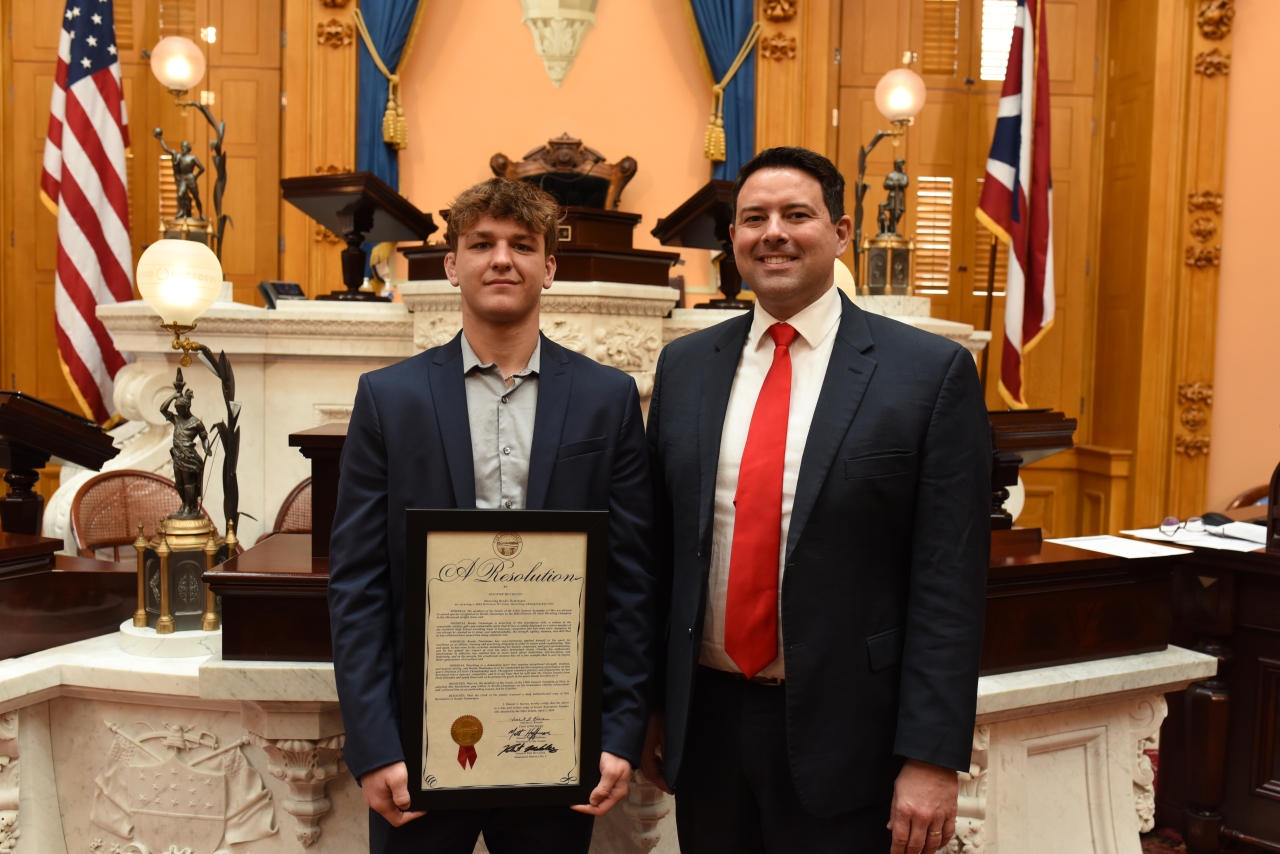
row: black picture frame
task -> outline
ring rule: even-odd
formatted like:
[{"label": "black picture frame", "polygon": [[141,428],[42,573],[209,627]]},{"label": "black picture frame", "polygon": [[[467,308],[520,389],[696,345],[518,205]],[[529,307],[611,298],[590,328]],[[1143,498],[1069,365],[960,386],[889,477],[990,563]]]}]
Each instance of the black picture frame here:
[{"label": "black picture frame", "polygon": [[[561,806],[586,803],[600,779],[604,626],[608,564],[608,511],[517,510],[446,510],[410,509],[406,511],[403,687],[401,721],[401,739],[406,758],[412,810]],[[427,539],[431,532],[479,532],[483,531],[552,532],[584,533],[587,538],[586,580],[584,584],[581,730],[580,747],[580,778],[576,784],[481,787],[461,789],[421,789],[424,739],[422,717],[425,702],[426,562]]]}]

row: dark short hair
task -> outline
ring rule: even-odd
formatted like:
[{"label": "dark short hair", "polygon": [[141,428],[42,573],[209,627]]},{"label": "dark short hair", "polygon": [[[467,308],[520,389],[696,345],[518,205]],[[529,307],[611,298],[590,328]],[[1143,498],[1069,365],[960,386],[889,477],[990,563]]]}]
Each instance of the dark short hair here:
[{"label": "dark short hair", "polygon": [[844,214],[845,179],[832,162],[823,155],[801,147],[782,146],[767,149],[757,154],[740,168],[733,190],[733,206],[735,221],[739,194],[746,180],[757,171],[768,168],[788,168],[801,170],[813,176],[821,186],[823,198],[832,223],[837,223]]},{"label": "dark short hair", "polygon": [[445,239],[450,250],[457,252],[459,237],[472,227],[481,216],[488,215],[498,219],[511,219],[535,234],[542,234],[546,256],[554,255],[558,245],[559,206],[555,198],[532,183],[495,177],[464,190],[453,202],[447,220]]}]

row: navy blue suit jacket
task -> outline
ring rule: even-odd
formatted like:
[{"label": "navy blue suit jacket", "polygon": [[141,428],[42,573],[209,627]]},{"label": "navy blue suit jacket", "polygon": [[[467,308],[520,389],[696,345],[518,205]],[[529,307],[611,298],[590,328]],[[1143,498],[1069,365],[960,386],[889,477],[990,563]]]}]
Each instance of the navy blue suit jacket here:
[{"label": "navy blue suit jacket", "polygon": [[[842,316],[802,458],[786,548],[781,597],[790,768],[800,799],[813,814],[830,815],[890,800],[897,771],[906,757],[965,771],[969,770],[990,544],[990,430],[978,375],[970,354],[950,340],[861,310],[841,294]],[[656,547],[668,623],[657,702],[667,711],[666,772],[677,788],[702,634],[710,562],[716,474],[728,399],[753,316],[749,314],[675,340],[660,355],[647,428],[654,471]]]},{"label": "navy blue suit jacket", "polygon": [[[342,457],[337,506],[331,540],[329,593],[335,674],[346,735],[344,758],[357,779],[367,772],[404,759],[400,735],[406,509],[475,508],[474,471],[460,335],[447,344],[361,377]],[[651,548],[652,495],[637,385],[628,375],[569,351],[544,337],[527,496],[526,509],[608,510],[610,559],[607,591],[602,748],[639,766],[656,655],[656,579]]]}]

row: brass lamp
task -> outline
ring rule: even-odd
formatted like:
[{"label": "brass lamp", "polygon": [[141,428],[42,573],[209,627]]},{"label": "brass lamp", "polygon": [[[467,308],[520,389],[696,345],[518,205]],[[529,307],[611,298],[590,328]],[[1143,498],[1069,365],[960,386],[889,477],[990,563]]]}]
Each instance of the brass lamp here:
[{"label": "brass lamp", "polygon": [[[199,508],[199,487],[210,444],[203,424],[189,412],[192,393],[187,391],[179,368],[174,396],[160,409],[175,427],[174,476],[184,505],[160,521],[156,535],[149,543],[139,534],[139,602],[134,618],[134,626],[152,625],[159,635],[186,630],[216,630],[220,624],[216,604],[203,582],[203,572],[230,556],[230,547]],[[197,318],[213,304],[219,294],[223,275],[218,259],[204,243],[166,238],[150,245],[139,260],[135,279],[144,301],[160,316],[160,326],[173,334],[172,349],[182,351],[181,364],[189,367],[193,350],[206,354],[208,349],[184,336],[195,329]],[[201,458],[195,448],[198,441],[203,443],[206,457]],[[176,401],[177,415],[167,408]],[[229,531],[235,520],[229,516]]]},{"label": "brass lamp", "polygon": [[897,68],[886,73],[877,84],[874,97],[877,109],[892,124],[889,131],[878,131],[867,145],[859,150],[857,180],[855,186],[854,230],[854,268],[860,294],[871,294],[862,254],[869,248],[876,248],[878,268],[883,267],[885,275],[883,281],[886,285],[895,278],[905,279],[905,287],[909,293],[909,268],[912,243],[896,234],[880,235],[865,245],[862,234],[864,211],[863,201],[868,188],[865,179],[867,157],[883,138],[890,138],[895,148],[924,105],[926,98],[926,87],[921,77],[908,68]]}]

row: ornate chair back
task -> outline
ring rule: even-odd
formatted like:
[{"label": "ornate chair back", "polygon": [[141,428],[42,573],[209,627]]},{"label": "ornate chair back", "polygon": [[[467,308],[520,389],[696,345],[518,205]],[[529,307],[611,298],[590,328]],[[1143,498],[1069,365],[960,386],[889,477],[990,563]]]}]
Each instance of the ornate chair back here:
[{"label": "ornate chair back", "polygon": [[534,183],[554,196],[562,207],[576,206],[617,210],[621,192],[637,171],[637,162],[629,156],[614,164],[605,163],[605,156],[566,133],[530,151],[519,161],[513,161],[504,154],[494,154],[489,163],[495,176]]}]

